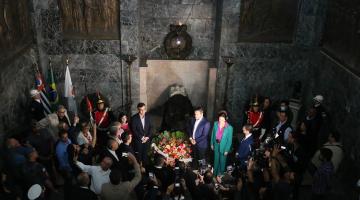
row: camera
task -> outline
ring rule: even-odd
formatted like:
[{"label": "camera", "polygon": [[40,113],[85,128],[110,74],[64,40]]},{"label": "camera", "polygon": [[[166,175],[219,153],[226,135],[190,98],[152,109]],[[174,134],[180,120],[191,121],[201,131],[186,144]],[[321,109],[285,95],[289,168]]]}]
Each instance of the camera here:
[{"label": "camera", "polygon": [[178,183],[180,183],[180,178],[181,180],[183,175],[181,170],[180,167],[176,166],[174,169],[175,181],[174,179],[175,184]]},{"label": "camera", "polygon": [[150,172],[149,171],[149,176],[150,178],[154,178],[154,173]]},{"label": "camera", "polygon": [[250,159],[253,159],[256,164],[254,169],[261,170],[268,167],[268,161],[265,155],[265,149],[263,148],[258,148],[260,149],[255,149],[255,150],[251,152]]},{"label": "camera", "polygon": [[227,170],[226,170],[228,174],[232,174],[233,170],[233,166],[232,165],[228,165],[230,166],[227,166]]},{"label": "camera", "polygon": [[[200,175],[204,175],[207,170],[209,169],[209,164],[208,166],[205,159],[201,159],[203,160],[198,160],[199,164],[199,169]],[[210,168],[211,170],[211,165]]]}]

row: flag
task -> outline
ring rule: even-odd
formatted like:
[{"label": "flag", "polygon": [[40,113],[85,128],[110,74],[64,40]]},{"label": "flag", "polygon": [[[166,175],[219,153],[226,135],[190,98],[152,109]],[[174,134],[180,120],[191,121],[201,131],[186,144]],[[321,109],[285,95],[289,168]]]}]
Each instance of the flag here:
[{"label": "flag", "polygon": [[48,92],[49,100],[52,105],[52,106],[56,106],[56,105],[58,102],[58,95],[55,82],[53,73],[53,69],[51,65],[48,72],[48,81],[49,87]]},{"label": "flag", "polygon": [[87,95],[86,98],[87,109],[89,113],[89,116],[91,125],[95,124],[94,123],[94,120],[92,114],[93,109],[92,104]]},{"label": "flag", "polygon": [[92,112],[93,110],[92,104],[88,97],[89,96],[86,96],[86,100],[88,112]]},{"label": "flag", "polygon": [[44,114],[47,115],[51,113],[51,108],[50,103],[46,95],[45,95],[46,93],[45,86],[42,75],[39,70],[36,70],[35,77],[35,85],[40,94],[41,100],[42,105],[44,109]]},{"label": "flag", "polygon": [[68,110],[74,112],[75,115],[77,115],[77,108],[75,98],[75,93],[71,78],[69,68],[70,67],[66,66],[65,80],[64,97],[68,98],[67,99],[68,105]]}]

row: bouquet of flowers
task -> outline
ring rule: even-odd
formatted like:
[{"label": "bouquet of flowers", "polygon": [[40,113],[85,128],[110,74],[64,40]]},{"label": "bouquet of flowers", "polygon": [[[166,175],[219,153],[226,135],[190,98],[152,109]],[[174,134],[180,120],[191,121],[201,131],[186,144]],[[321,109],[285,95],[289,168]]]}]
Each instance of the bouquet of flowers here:
[{"label": "bouquet of flowers", "polygon": [[153,143],[152,146],[155,151],[160,154],[166,157],[167,158],[178,159],[186,162],[187,161],[191,160],[191,154],[190,156],[191,151],[189,142],[186,138],[185,134],[184,133],[179,131],[173,132],[164,131],[164,132],[159,134],[156,138],[153,139]]}]

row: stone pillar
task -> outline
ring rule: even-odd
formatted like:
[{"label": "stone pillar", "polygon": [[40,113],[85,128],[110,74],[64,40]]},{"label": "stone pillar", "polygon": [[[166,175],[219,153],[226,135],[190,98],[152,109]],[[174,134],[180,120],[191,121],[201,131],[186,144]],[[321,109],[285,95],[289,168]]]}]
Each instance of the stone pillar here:
[{"label": "stone pillar", "polygon": [[[140,14],[139,8],[142,0],[126,0],[124,1],[120,1],[120,6],[121,40],[121,51],[122,55],[129,54],[135,55],[138,58],[132,63],[131,70],[131,83],[132,105],[131,107],[132,113],[136,113],[136,106],[140,101],[140,76],[139,67],[140,53],[139,48],[140,50],[139,33],[139,20]],[[126,63],[123,60],[122,64],[124,70],[128,67]],[[126,77],[127,80],[127,74]]]}]

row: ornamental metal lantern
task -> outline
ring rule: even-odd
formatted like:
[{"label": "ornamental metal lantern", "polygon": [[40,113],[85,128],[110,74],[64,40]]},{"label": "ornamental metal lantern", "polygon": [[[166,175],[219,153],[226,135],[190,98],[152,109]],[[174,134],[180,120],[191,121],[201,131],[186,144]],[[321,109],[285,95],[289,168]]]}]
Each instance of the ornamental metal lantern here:
[{"label": "ornamental metal lantern", "polygon": [[165,51],[168,57],[172,59],[184,59],[189,56],[192,50],[192,39],[190,35],[186,32],[187,30],[187,26],[183,24],[176,25],[172,24],[170,26],[170,31],[166,36],[164,42]]}]

